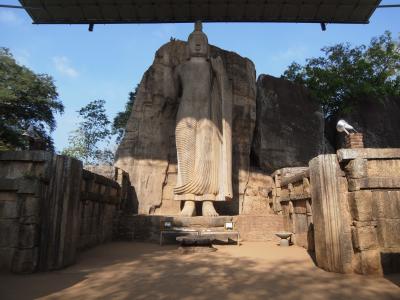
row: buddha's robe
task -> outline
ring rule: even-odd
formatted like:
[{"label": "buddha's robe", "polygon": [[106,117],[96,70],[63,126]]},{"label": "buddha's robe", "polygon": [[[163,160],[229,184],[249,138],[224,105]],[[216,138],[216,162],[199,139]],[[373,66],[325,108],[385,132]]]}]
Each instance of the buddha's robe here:
[{"label": "buddha's robe", "polygon": [[180,98],[175,131],[178,167],[177,185],[174,191],[176,200],[184,201],[188,200],[201,201],[223,201],[232,199],[232,167],[231,126],[232,94],[223,68],[215,69],[209,60],[202,62],[193,62],[189,60],[177,67],[175,77]]}]

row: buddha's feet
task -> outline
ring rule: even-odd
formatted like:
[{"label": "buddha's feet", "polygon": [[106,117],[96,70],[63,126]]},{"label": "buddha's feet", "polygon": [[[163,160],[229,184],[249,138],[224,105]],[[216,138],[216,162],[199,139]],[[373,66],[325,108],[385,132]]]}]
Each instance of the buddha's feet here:
[{"label": "buddha's feet", "polygon": [[202,215],[205,216],[211,217],[215,217],[219,215],[216,211],[214,207],[214,205],[212,201],[203,201],[202,204]]},{"label": "buddha's feet", "polygon": [[193,201],[185,201],[184,206],[180,214],[181,216],[190,217],[195,216],[196,212],[195,207],[195,202]]}]

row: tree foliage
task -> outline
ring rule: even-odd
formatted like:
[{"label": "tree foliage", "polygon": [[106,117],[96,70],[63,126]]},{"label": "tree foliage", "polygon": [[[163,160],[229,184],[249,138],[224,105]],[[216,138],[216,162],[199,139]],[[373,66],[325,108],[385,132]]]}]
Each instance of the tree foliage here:
[{"label": "tree foliage", "polygon": [[138,89],[137,85],[134,91],[129,93],[129,98],[126,104],[125,105],[125,110],[121,112],[117,113],[113,121],[112,130],[113,134],[117,134],[116,141],[119,145],[124,135],[126,126],[132,111],[132,109],[134,102],[135,101]]},{"label": "tree foliage", "polygon": [[101,163],[112,164],[114,156],[113,152],[105,147],[109,144],[112,136],[111,129],[111,123],[106,115],[105,104],[105,100],[96,100],[91,102],[77,111],[81,119],[76,130],[72,132],[69,138],[69,146],[62,151],[62,155],[67,155],[81,160],[86,164],[92,164],[96,165]]},{"label": "tree foliage", "polygon": [[363,45],[351,48],[350,44],[339,44],[321,49],[325,56],[308,59],[304,66],[294,62],[288,68],[284,73],[283,77],[306,86],[321,104],[327,116],[334,114],[339,111],[350,111],[353,107],[369,97],[373,97],[377,99],[387,96],[400,96],[400,50],[399,41],[393,40],[390,32],[386,31],[383,35],[372,39],[369,46]]},{"label": "tree foliage", "polygon": [[55,113],[63,113],[64,107],[62,103],[58,99],[58,94],[53,79],[49,75],[43,74],[36,74],[25,66],[18,65],[9,50],[5,48],[0,48],[0,150],[26,149],[27,143],[22,134],[30,125],[46,143],[47,150],[54,150],[53,143],[50,133],[56,128]]}]

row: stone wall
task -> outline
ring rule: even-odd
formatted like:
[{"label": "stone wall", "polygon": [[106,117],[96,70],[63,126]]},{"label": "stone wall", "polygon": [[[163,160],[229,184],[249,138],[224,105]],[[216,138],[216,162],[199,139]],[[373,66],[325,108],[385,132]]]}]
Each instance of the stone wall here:
[{"label": "stone wall", "polygon": [[269,202],[274,212],[283,216],[283,228],[284,230],[292,233],[291,242],[297,245],[305,248],[310,251],[314,251],[314,234],[312,212],[312,204],[310,190],[309,171],[308,167],[296,167],[292,168],[285,168],[277,170],[272,174],[274,179],[274,187],[270,196]]},{"label": "stone wall", "polygon": [[132,202],[128,175],[120,170],[114,169],[115,178],[111,179],[83,170],[82,163],[75,159],[42,151],[22,151],[18,152],[0,152],[0,268],[10,270],[17,273],[27,273],[58,269],[74,263],[78,250],[112,239],[121,209],[130,206],[126,203]]},{"label": "stone wall", "polygon": [[33,272],[38,266],[40,233],[39,235],[40,217],[40,204],[42,196],[41,188],[44,184],[42,180],[49,180],[45,171],[48,166],[48,162],[51,158],[50,154],[42,152],[33,152],[29,153],[25,152],[13,153],[0,153],[0,266],[1,268],[11,270],[14,272]]},{"label": "stone wall", "polygon": [[283,216],[283,229],[293,233],[292,242],[296,245],[304,247],[310,251],[315,251],[316,262],[318,266],[328,271],[344,273],[375,274],[379,275],[400,272],[400,148],[393,149],[359,148],[357,149],[339,149],[336,154],[319,155],[311,160],[308,167],[283,168],[276,171],[272,174],[274,182],[272,190],[269,194],[269,204],[274,213]]},{"label": "stone wall", "polygon": [[234,221],[236,222],[236,228],[240,233],[241,239],[244,241],[274,241],[276,242],[280,239],[276,237],[275,233],[281,231],[283,227],[283,218],[279,215],[272,215],[239,215],[234,217]]},{"label": "stone wall", "polygon": [[82,175],[80,199],[80,211],[81,217],[79,238],[78,245],[79,250],[94,246],[112,240],[115,228],[117,227],[119,206],[121,197],[120,198],[121,189],[120,185],[115,181],[100,175],[84,170],[83,169]]},{"label": "stone wall", "polygon": [[310,170],[312,205],[315,234],[316,261],[319,266],[329,271],[348,273],[354,272],[362,274],[383,274],[400,271],[400,149],[340,149],[336,155],[321,155],[310,161]]},{"label": "stone wall", "polygon": [[269,205],[268,196],[272,190],[273,186],[273,181],[272,177],[265,174],[265,173],[255,169],[250,169],[249,177],[246,186],[242,201],[240,210],[242,215],[255,215],[259,216],[264,215],[264,216],[273,214],[273,213]]}]

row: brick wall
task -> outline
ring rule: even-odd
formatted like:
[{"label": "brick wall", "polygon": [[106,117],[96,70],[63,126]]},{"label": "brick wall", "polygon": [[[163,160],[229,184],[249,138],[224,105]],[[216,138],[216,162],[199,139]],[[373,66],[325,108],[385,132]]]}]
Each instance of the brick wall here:
[{"label": "brick wall", "polygon": [[260,216],[252,215],[240,215],[234,217],[236,228],[240,233],[241,239],[245,241],[277,241],[280,239],[275,236],[275,233],[283,230],[283,217],[280,215],[264,215]]},{"label": "brick wall", "polygon": [[314,238],[313,240],[314,231],[312,213],[312,202],[310,193],[309,170],[307,167],[297,167],[293,168],[285,168],[277,170],[273,173],[274,185],[272,192],[270,195],[270,203],[275,213],[283,215],[283,226],[284,230],[292,233],[291,242],[297,245],[305,248],[310,251],[314,251]]}]

